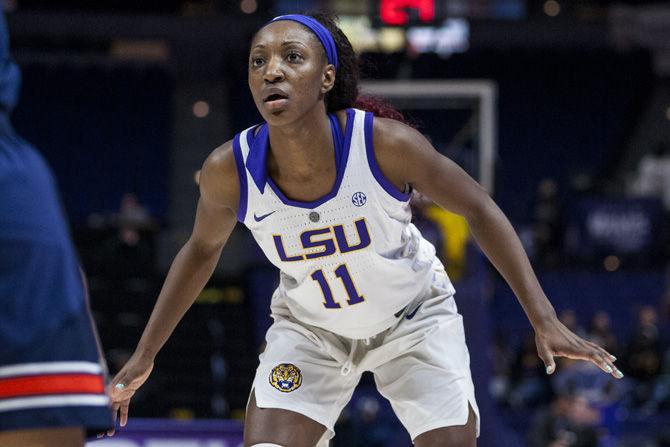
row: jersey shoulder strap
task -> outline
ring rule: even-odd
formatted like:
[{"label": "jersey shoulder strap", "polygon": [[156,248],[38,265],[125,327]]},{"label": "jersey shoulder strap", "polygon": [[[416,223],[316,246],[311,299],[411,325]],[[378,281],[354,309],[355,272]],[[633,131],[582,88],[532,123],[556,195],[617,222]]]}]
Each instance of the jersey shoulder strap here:
[{"label": "jersey shoulder strap", "polygon": [[247,212],[248,200],[249,174],[247,167],[247,161],[250,151],[249,139],[258,125],[254,125],[235,135],[233,142],[233,153],[235,160],[239,182],[240,192],[237,216],[238,221],[243,223]]}]

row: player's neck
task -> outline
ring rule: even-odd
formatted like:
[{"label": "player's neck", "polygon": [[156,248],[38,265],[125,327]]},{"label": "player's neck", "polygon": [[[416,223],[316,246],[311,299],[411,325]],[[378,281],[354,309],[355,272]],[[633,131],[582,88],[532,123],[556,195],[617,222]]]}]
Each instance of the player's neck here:
[{"label": "player's neck", "polygon": [[270,146],[269,167],[274,177],[295,178],[305,178],[328,169],[334,166],[334,150],[330,122],[326,114],[322,112],[317,111],[304,115],[300,120],[285,126],[269,128],[269,142]]}]

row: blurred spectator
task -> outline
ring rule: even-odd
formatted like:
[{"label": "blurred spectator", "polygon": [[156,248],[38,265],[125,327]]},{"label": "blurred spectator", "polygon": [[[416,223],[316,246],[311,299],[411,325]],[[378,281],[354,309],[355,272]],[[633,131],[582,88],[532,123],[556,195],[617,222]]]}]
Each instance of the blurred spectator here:
[{"label": "blurred spectator", "polygon": [[666,344],[670,344],[670,339],[667,337],[670,337],[670,284],[668,284],[661,298],[660,303],[660,326],[662,331],[661,333],[665,335],[665,339],[662,341]]},{"label": "blurred spectator", "polygon": [[435,246],[438,258],[444,263],[446,271],[452,280],[458,280],[463,276],[466,266],[466,260],[467,244],[470,239],[469,228],[466,221],[463,217],[445,210],[434,204],[430,198],[420,193],[413,191],[411,202],[413,213],[413,222],[421,232],[423,236]]},{"label": "blurred spectator", "polygon": [[587,400],[582,396],[572,394],[568,392],[564,392],[556,396],[548,408],[540,412],[536,417],[529,434],[528,440],[531,447],[594,447],[598,445],[598,431],[599,415],[597,411],[590,407]]},{"label": "blurred spectator", "polygon": [[358,415],[353,422],[356,429],[355,443],[351,444],[354,447],[386,447],[391,443],[393,432],[391,427],[381,421],[379,414],[379,403],[374,397],[361,397],[356,406]]},{"label": "blurred spectator", "polygon": [[563,309],[559,314],[559,320],[569,329],[573,332],[581,337],[585,338],[587,337],[586,332],[577,319],[577,315],[575,311],[571,309]]},{"label": "blurred spectator", "polygon": [[[621,403],[622,397],[626,390],[624,383],[603,372],[599,367],[590,362],[579,361],[563,357],[559,359],[559,365],[551,380],[552,389],[556,394],[569,390],[574,396],[586,400],[589,405],[589,411],[598,413],[599,429],[602,435],[614,436],[619,432],[620,422],[616,415]],[[610,318],[608,312],[599,311],[594,315],[591,325],[591,331],[587,337],[604,347],[611,352],[616,352],[617,339],[612,331]],[[582,333],[583,329],[579,326],[576,313],[569,309],[561,313],[561,321],[573,330]],[[612,440],[606,436],[602,438]]]},{"label": "blurred spectator", "polygon": [[599,345],[609,352],[614,353],[618,353],[618,341],[616,336],[612,330],[610,315],[606,312],[601,310],[596,312],[592,320],[591,325],[590,332],[588,336],[589,340]]},{"label": "blurred spectator", "polygon": [[670,410],[670,348],[667,348],[663,357],[661,372],[655,383],[650,397],[647,403],[643,407],[646,413],[652,414],[657,412],[660,410]]},{"label": "blurred spectator", "polygon": [[562,260],[563,254],[564,227],[562,206],[558,196],[558,186],[556,181],[549,178],[545,178],[538,184],[536,194],[535,205],[533,213],[533,239],[534,251],[539,262],[549,269],[558,266]]},{"label": "blurred spectator", "polygon": [[492,377],[489,383],[489,391],[496,403],[501,404],[507,401],[511,383],[511,368],[513,360],[513,353],[507,343],[507,338],[499,333],[493,340],[491,365],[492,369]]},{"label": "blurred spectator", "polygon": [[443,251],[444,237],[442,230],[436,222],[428,217],[427,212],[428,208],[433,204],[432,200],[426,196],[414,190],[411,197],[410,203],[412,211],[412,222],[420,231],[424,238],[433,244],[436,249],[436,255],[443,263],[446,262]]},{"label": "blurred spectator", "polygon": [[113,213],[95,213],[88,216],[87,222],[89,227],[95,229],[99,229],[107,227],[114,227],[118,228],[123,227],[138,230],[155,230],[157,226],[157,222],[151,215],[144,205],[141,204],[136,194],[128,192],[124,194],[121,199],[118,211]]},{"label": "blurred spectator", "polygon": [[657,325],[658,315],[656,309],[652,306],[646,305],[639,310],[637,327],[627,345],[625,359],[627,376],[636,380],[633,391],[633,405],[640,405],[646,402],[651,396],[655,380],[660,370],[661,362],[661,351],[659,331]]},{"label": "blurred spectator", "polygon": [[604,374],[602,370],[592,363],[565,358],[560,358],[557,370],[551,378],[551,385],[553,392],[559,394],[567,390],[576,397],[583,399],[588,402],[590,410],[598,415],[599,429],[602,435],[614,436],[620,431],[620,420],[616,417],[617,411],[620,407],[622,398],[626,390],[624,383],[615,379],[610,374]]},{"label": "blurred spectator", "polygon": [[532,407],[544,401],[548,398],[548,384],[544,366],[537,354],[537,350],[533,334],[528,334],[524,339],[521,346],[512,369],[512,385],[509,397],[509,402],[511,406],[515,408]]},{"label": "blurred spectator", "polygon": [[551,383],[553,391],[557,393],[567,390],[586,398],[590,403],[599,407],[606,407],[619,400],[622,390],[619,382],[610,375],[604,374],[601,369],[596,366],[592,363],[565,358],[560,358],[557,372],[552,376]]},{"label": "blurred spectator", "polygon": [[634,180],[632,186],[632,194],[657,197],[662,198],[666,211],[670,212],[670,146],[666,142],[660,141],[652,152],[642,157],[638,169],[637,177]]},{"label": "blurred spectator", "polygon": [[150,228],[153,224],[153,220],[146,208],[140,203],[137,196],[133,193],[125,193],[121,200],[119,211],[116,217],[118,226],[127,228],[140,229]]},{"label": "blurred spectator", "polygon": [[138,278],[145,278],[152,275],[154,267],[154,236],[157,230],[157,226],[154,220],[146,209],[139,201],[135,194],[127,193],[122,198],[118,212],[104,220],[95,222],[113,231],[104,233],[108,234],[105,239],[100,245],[98,262],[104,266],[103,271],[105,275],[115,279]]}]

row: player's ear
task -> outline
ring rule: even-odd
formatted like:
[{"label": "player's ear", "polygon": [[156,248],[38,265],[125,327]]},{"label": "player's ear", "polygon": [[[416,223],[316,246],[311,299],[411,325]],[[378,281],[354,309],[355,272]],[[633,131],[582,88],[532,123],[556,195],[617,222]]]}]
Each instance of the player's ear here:
[{"label": "player's ear", "polygon": [[332,64],[328,64],[324,69],[322,79],[321,93],[325,95],[328,92],[334,87],[336,76],[335,68]]}]

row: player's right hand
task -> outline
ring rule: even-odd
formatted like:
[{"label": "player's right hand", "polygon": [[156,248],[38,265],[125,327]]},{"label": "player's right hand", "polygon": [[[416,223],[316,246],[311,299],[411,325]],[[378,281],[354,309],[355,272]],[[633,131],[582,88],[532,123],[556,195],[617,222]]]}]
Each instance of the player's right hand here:
[{"label": "player's right hand", "polygon": [[[120,426],[123,427],[127,424],[129,404],[132,397],[139,388],[148,378],[153,368],[154,364],[153,360],[140,356],[135,353],[113,379],[111,385],[110,396],[112,407],[114,426],[118,417],[120,422]],[[113,436],[115,432],[114,427],[110,430],[106,432],[108,436]]]}]

